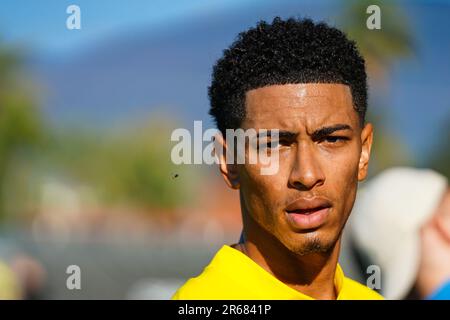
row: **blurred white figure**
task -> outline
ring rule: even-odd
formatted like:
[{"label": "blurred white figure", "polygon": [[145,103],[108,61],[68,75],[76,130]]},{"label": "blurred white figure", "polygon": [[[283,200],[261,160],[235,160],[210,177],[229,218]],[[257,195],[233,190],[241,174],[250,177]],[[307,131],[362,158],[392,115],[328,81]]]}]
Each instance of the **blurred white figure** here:
[{"label": "blurred white figure", "polygon": [[450,299],[450,194],[447,179],[433,170],[399,167],[386,170],[366,183],[358,193],[357,199],[349,223],[351,235],[357,250],[369,258],[370,262],[378,265],[381,269],[382,284],[381,289],[383,296],[387,299],[404,299],[413,292],[417,298],[438,299]]}]

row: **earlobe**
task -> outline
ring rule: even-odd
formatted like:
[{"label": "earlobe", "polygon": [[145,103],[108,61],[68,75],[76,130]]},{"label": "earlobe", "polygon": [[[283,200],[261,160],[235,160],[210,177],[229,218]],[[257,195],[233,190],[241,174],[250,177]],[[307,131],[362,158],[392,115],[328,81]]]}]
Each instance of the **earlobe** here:
[{"label": "earlobe", "polygon": [[225,181],[230,188],[235,189],[239,189],[240,185],[239,178],[237,170],[237,165],[235,164],[226,164],[226,162],[224,162],[219,164],[220,171]]},{"label": "earlobe", "polygon": [[237,165],[233,164],[229,165],[227,165],[228,169],[228,173],[226,178],[227,182],[227,184],[233,189],[239,190],[240,186],[239,176],[237,170]]},{"label": "earlobe", "polygon": [[237,165],[233,163],[227,163],[227,155],[228,155],[226,142],[221,134],[215,135],[215,154],[219,165],[219,169],[221,174],[225,181],[228,186],[233,189],[239,189],[240,185]]},{"label": "earlobe", "polygon": [[361,151],[359,163],[358,174],[358,181],[363,181],[367,177],[368,167],[370,156],[373,138],[373,127],[371,123],[367,123],[361,132]]}]

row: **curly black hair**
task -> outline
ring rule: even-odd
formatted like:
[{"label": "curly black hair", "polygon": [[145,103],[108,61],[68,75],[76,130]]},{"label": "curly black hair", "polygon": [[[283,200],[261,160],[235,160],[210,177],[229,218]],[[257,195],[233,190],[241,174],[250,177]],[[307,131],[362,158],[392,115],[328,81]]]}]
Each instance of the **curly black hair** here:
[{"label": "curly black hair", "polygon": [[367,105],[367,78],[365,68],[365,61],[358,51],[355,42],[348,39],[343,32],[324,23],[315,23],[309,19],[290,18],[286,20],[277,17],[270,23],[261,21],[253,28],[239,34],[235,42],[227,49],[223,51],[223,57],[219,59],[213,69],[211,86],[207,89],[211,105],[209,113],[214,119],[219,130],[224,134],[226,129],[238,129],[245,116],[245,93],[250,90],[270,85],[302,83],[339,83],[349,85],[352,94],[354,109],[358,112],[361,125],[364,124]]}]

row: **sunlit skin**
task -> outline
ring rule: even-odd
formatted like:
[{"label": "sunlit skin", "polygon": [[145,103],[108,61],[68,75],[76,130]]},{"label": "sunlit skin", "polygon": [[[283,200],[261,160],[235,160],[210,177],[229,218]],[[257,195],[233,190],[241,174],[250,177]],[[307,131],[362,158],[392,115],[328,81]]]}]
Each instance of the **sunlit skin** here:
[{"label": "sunlit skin", "polygon": [[[373,133],[371,124],[361,125],[358,115],[354,108],[350,88],[342,84],[307,84],[271,85],[246,92],[246,116],[240,127],[244,129],[280,129],[280,141],[270,141],[269,150],[277,149],[279,153],[279,171],[273,175],[261,175],[261,163],[229,164],[221,160],[220,171],[230,188],[239,189],[243,222],[243,240],[232,247],[241,251],[288,286],[317,299],[335,299],[334,275],[339,254],[341,233],[353,207],[358,182],[366,178]],[[286,207],[297,199],[303,200],[320,199],[330,204],[326,215],[320,225],[310,229],[304,229],[290,220],[291,215],[286,212]]]},{"label": "sunlit skin", "polygon": [[425,223],[420,230],[421,248],[420,262],[416,279],[415,288],[421,299],[425,298],[431,294],[436,290],[450,278],[450,189],[447,190],[430,220]]}]

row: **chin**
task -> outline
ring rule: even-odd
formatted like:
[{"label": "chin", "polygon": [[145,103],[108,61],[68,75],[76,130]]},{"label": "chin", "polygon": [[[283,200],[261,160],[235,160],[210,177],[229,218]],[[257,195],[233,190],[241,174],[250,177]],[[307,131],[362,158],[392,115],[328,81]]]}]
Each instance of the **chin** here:
[{"label": "chin", "polygon": [[298,232],[295,236],[285,239],[282,242],[287,249],[292,252],[298,255],[304,255],[318,253],[327,253],[332,251],[339,237],[338,235],[336,236],[324,235],[320,231],[316,231],[312,232],[299,234]]}]

